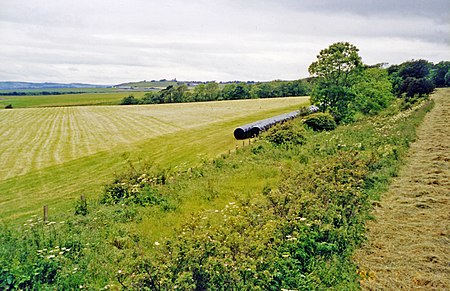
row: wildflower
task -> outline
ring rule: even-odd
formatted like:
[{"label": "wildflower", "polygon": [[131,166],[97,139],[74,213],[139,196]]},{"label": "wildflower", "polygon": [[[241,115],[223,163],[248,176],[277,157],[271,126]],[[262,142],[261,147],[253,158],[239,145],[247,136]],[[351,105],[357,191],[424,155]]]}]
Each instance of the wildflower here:
[{"label": "wildflower", "polygon": [[52,254],[52,255],[47,256],[47,259],[51,259],[55,257],[56,256]]},{"label": "wildflower", "polygon": [[122,270],[118,270],[118,274],[122,274],[123,271]]},{"label": "wildflower", "polygon": [[155,241],[154,245],[155,243],[155,246],[159,246],[161,244],[159,242]]},{"label": "wildflower", "polygon": [[302,218],[301,216],[300,221],[305,221],[307,219],[303,217]]}]

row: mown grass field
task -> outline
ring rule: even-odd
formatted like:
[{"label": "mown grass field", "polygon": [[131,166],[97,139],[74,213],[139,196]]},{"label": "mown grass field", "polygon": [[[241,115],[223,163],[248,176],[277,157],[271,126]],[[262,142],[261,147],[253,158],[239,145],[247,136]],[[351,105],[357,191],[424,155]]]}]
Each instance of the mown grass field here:
[{"label": "mown grass field", "polygon": [[0,172],[0,219],[13,220],[40,212],[42,205],[48,204],[51,212],[62,211],[72,206],[75,198],[82,194],[95,198],[102,190],[102,186],[112,178],[114,172],[121,172],[128,161],[141,159],[164,166],[173,166],[198,162],[234,148],[236,143],[232,134],[234,128],[238,125],[296,109],[308,100],[306,97],[292,98],[265,99],[199,103],[138,106],[122,106],[38,108],[5,110],[0,110],[0,120],[2,124],[0,131],[0,161],[2,165]]},{"label": "mown grass field", "polygon": [[128,92],[82,93],[72,94],[50,95],[22,96],[0,96],[0,108],[2,109],[7,105],[11,104],[15,108],[51,107],[74,106],[103,105],[118,105],[123,98],[132,95],[139,99],[147,92],[139,92],[132,91]]}]

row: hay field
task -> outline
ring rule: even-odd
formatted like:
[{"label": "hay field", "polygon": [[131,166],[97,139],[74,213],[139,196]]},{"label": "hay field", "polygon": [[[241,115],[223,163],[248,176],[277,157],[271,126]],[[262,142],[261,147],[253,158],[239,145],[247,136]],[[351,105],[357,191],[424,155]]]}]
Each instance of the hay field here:
[{"label": "hay field", "polygon": [[163,105],[70,107],[0,110],[0,164],[0,217],[15,218],[38,212],[39,206],[47,203],[61,209],[67,208],[71,199],[82,193],[93,198],[101,190],[101,186],[112,178],[113,172],[120,172],[129,157],[154,161],[162,165],[198,161],[207,156],[212,157],[233,148],[235,144],[233,129],[238,125],[285,112],[297,109],[301,103],[307,102],[307,96],[293,98],[263,99]]},{"label": "hay field", "polygon": [[364,248],[357,252],[355,260],[359,267],[360,273],[365,276],[361,282],[363,289],[368,290],[450,290],[450,170],[449,166],[450,158],[450,89],[439,89],[432,97],[435,101],[435,108],[428,113],[418,131],[418,139],[411,146],[410,153],[407,163],[401,170],[398,177],[394,180],[389,190],[376,205],[374,213],[375,219],[368,224],[368,241]]},{"label": "hay field", "polygon": [[[124,92],[84,93],[72,94],[50,95],[22,96],[0,96],[0,109],[9,104],[16,108],[52,107],[67,106],[78,106],[101,105],[118,105],[124,97],[132,95],[138,98],[143,97],[146,92],[134,92]],[[111,89],[103,89],[107,91]]]}]

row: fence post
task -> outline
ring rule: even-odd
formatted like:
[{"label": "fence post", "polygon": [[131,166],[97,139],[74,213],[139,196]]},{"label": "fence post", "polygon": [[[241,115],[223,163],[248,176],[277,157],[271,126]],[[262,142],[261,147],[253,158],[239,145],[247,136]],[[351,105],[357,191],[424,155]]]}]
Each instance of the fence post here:
[{"label": "fence post", "polygon": [[48,221],[48,205],[44,205],[43,209],[44,219],[44,223]]}]

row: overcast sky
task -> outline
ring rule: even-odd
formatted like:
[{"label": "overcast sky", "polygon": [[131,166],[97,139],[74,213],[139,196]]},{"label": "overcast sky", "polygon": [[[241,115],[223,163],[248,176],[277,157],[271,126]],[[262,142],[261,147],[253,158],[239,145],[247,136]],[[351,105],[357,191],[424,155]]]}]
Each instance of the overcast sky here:
[{"label": "overcast sky", "polygon": [[338,41],[347,41],[357,46],[365,63],[370,64],[385,62],[396,64],[413,59],[425,59],[436,63],[442,60],[450,60],[450,0],[337,0],[333,1],[303,0],[193,0],[189,1],[173,0],[0,0],[0,81],[67,82],[79,82],[103,84],[116,84],[121,82],[156,79],[201,80],[252,80],[295,79],[308,77],[308,66],[315,60],[319,51]]}]

